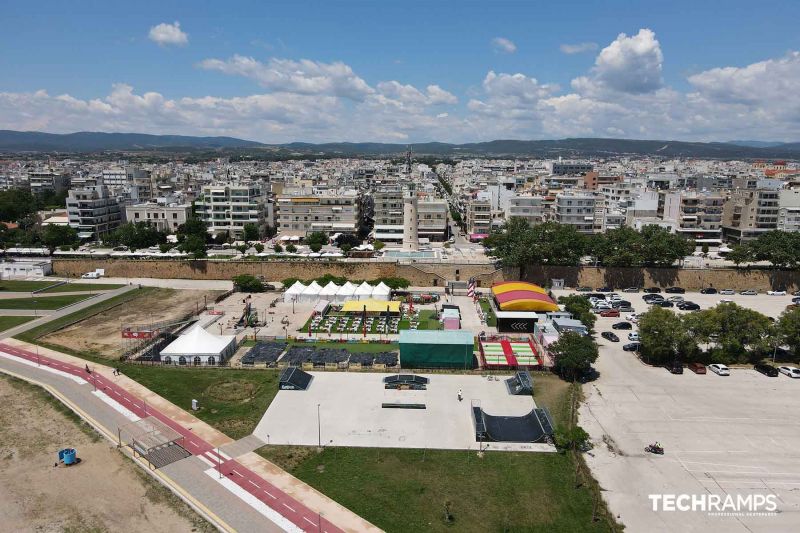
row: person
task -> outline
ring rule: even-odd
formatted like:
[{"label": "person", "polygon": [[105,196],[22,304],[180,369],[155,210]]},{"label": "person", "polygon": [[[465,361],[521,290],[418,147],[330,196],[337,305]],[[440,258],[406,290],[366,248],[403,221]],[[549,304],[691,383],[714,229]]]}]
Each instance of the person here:
[{"label": "person", "polygon": [[87,373],[91,373],[90,369],[89,368],[87,363],[85,366],[85,370]]},{"label": "person", "polygon": [[459,389],[458,392],[458,400],[460,403],[463,399],[462,389]]}]

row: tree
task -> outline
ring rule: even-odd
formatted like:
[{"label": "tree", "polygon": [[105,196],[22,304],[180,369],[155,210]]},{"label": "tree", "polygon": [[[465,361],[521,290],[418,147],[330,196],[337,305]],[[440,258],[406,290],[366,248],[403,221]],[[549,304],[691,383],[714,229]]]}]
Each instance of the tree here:
[{"label": "tree", "polygon": [[740,244],[734,246],[731,252],[726,255],[726,259],[731,261],[738,266],[745,263],[751,262],[755,260],[754,251],[748,244]]},{"label": "tree", "polygon": [[240,274],[232,278],[235,288],[241,292],[264,292],[264,285],[257,277],[247,274]]},{"label": "tree", "polygon": [[262,253],[264,250],[264,245],[261,243],[256,243],[254,246],[255,249],[257,253]]},{"label": "tree", "polygon": [[569,428],[559,428],[555,431],[554,438],[556,447],[560,450],[580,450],[587,446],[589,441],[589,434],[581,427],[576,425],[576,426]]},{"label": "tree", "polygon": [[277,253],[282,253],[283,251],[283,247],[281,244],[277,243],[274,246],[274,252]]},{"label": "tree", "polygon": [[349,249],[350,248],[361,245],[361,241],[356,235],[348,234],[340,234],[333,243],[342,250],[344,245],[349,245]]},{"label": "tree", "polygon": [[347,255],[351,249],[352,248],[350,244],[346,243],[345,243],[340,246],[340,250],[341,250],[343,254]]},{"label": "tree", "polygon": [[800,263],[800,235],[796,232],[789,232],[774,230],[760,235],[757,239],[748,244],[756,261],[769,261],[774,267],[790,269],[797,268]]},{"label": "tree", "polygon": [[694,241],[686,239],[679,235],[671,233],[666,229],[659,226],[649,225],[643,228],[641,232],[642,244],[642,253],[645,266],[670,267],[677,261],[689,255],[694,251],[695,245]]},{"label": "tree", "polygon": [[701,248],[702,253],[704,254],[708,254],[709,252],[709,245],[704,243]]},{"label": "tree", "polygon": [[0,191],[0,220],[4,221],[13,222],[19,221],[25,217],[34,214],[38,207],[35,197],[27,190],[17,188],[4,191]]},{"label": "tree", "polygon": [[777,326],[778,339],[783,344],[787,345],[796,359],[800,359],[800,307],[794,307],[794,308],[784,311],[780,317]]},{"label": "tree", "polygon": [[606,266],[618,267],[640,266],[644,261],[643,252],[643,237],[639,232],[627,226],[616,229],[612,229],[603,234],[596,235],[592,240],[590,246],[592,253],[597,257],[599,262]]},{"label": "tree", "polygon": [[244,244],[236,247],[237,251],[238,251],[242,254],[245,254],[248,248],[246,244],[245,246]]},{"label": "tree", "polygon": [[206,257],[206,244],[205,239],[197,235],[190,235],[185,237],[180,246],[181,250],[192,255],[195,259],[198,259]]},{"label": "tree", "polygon": [[43,227],[41,233],[40,237],[43,244],[51,248],[65,246],[69,246],[78,241],[77,231],[69,226],[63,225],[65,226],[49,224],[49,225]]},{"label": "tree", "polygon": [[162,253],[166,253],[167,252],[171,249],[173,248],[173,244],[166,242],[168,243],[163,243],[159,245],[159,249]]},{"label": "tree", "polygon": [[254,223],[246,223],[243,227],[243,240],[246,242],[259,240],[259,230],[258,226]]},{"label": "tree", "polygon": [[560,335],[560,339],[551,345],[550,349],[555,359],[555,369],[566,379],[574,380],[580,371],[587,369],[591,364],[595,362],[598,356],[598,349],[596,344],[592,338],[588,336],[584,336],[572,331],[568,331]]},{"label": "tree", "polygon": [[293,243],[292,245],[291,243],[286,246],[286,251],[289,253],[295,253],[297,252],[297,248]]},{"label": "tree", "polygon": [[558,303],[564,306],[564,311],[571,313],[574,318],[581,321],[587,328],[590,332],[593,331],[596,320],[596,316],[592,311],[591,303],[586,297],[579,295],[567,295],[558,298]]},{"label": "tree", "polygon": [[373,247],[375,251],[379,251],[385,247],[385,245],[382,241],[378,240],[375,240],[373,243]]},{"label": "tree", "polygon": [[104,240],[107,244],[114,246],[123,245],[128,247],[133,250],[151,247],[166,242],[166,234],[160,231],[155,227],[144,222],[139,222],[135,223],[127,223],[120,226],[107,236]]},{"label": "tree", "polygon": [[688,314],[684,319],[689,335],[698,342],[715,344],[710,354],[716,362],[729,363],[742,363],[752,359],[756,355],[768,352],[775,344],[775,331],[769,318],[759,312],[730,303],[722,303],[713,308]]},{"label": "tree", "polygon": [[654,306],[641,316],[639,324],[639,333],[641,341],[641,352],[645,360],[651,364],[665,364],[676,360],[680,360],[690,353],[694,353],[697,348],[681,317],[670,310],[658,306]]},{"label": "tree", "polygon": [[206,223],[197,217],[193,216],[188,218],[186,222],[178,227],[176,232],[179,242],[188,236],[193,235],[202,237],[204,241],[208,238],[207,226]]},{"label": "tree", "polygon": [[309,247],[312,252],[316,253],[320,251],[322,249],[322,245],[318,242],[314,242],[309,245]]}]

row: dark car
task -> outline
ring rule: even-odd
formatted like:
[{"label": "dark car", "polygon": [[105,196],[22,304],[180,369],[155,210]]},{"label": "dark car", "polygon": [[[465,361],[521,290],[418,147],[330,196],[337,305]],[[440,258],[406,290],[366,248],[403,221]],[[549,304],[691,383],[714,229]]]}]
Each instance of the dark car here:
[{"label": "dark car", "polygon": [[633,330],[633,326],[630,322],[624,321],[623,322],[619,322],[612,325],[612,329],[621,330]]},{"label": "dark car", "polygon": [[619,337],[612,332],[601,332],[601,337],[613,342],[619,342]]},{"label": "dark car", "polygon": [[603,286],[605,287],[600,287],[595,289],[597,292],[604,293],[612,292],[613,289],[612,288],[608,286]]},{"label": "dark car", "polygon": [[592,288],[591,287],[583,286],[584,287],[579,287],[575,290],[578,292],[591,292],[592,290]]},{"label": "dark car", "polygon": [[682,304],[678,306],[680,310],[689,311],[696,311],[701,309],[699,305],[693,302],[683,302]]},{"label": "dark car", "polygon": [[622,292],[629,293],[638,293],[640,289],[637,287],[627,287],[622,290]]},{"label": "dark car", "polygon": [[615,309],[631,307],[631,302],[624,300],[617,300],[611,302],[611,307]]},{"label": "dark car", "polygon": [[683,294],[686,292],[684,288],[680,287],[672,286],[674,287],[669,287],[665,289],[665,293],[676,294]]},{"label": "dark car", "polygon": [[707,287],[709,288],[705,288],[701,289],[700,293],[703,294],[716,294],[718,293],[717,289],[716,289],[712,287]]},{"label": "dark car", "polygon": [[654,301],[660,301],[664,300],[664,297],[659,294],[647,294],[643,296],[643,301],[647,302],[645,303],[650,303]]},{"label": "dark car", "polygon": [[759,372],[769,377],[776,377],[780,374],[777,368],[771,365],[764,363],[758,363],[754,365],[754,369]]},{"label": "dark car", "polygon": [[687,365],[689,369],[695,373],[696,374],[706,374],[706,368],[704,364],[697,362],[692,362]]},{"label": "dark car", "polygon": [[636,351],[640,350],[641,344],[642,343],[637,342],[634,342],[623,345],[623,350],[626,351]]},{"label": "dark car", "polygon": [[590,382],[595,380],[599,377],[599,373],[592,367],[590,366],[585,368],[578,370],[576,374],[576,378],[579,383],[585,383]]},{"label": "dark car", "polygon": [[660,293],[661,291],[662,290],[658,287],[651,287],[643,289],[643,292],[648,293],[654,294],[655,293]]},{"label": "dark car", "polygon": [[679,361],[675,361],[666,365],[665,366],[669,371],[670,373],[675,374],[683,374],[683,364]]},{"label": "dark car", "polygon": [[662,300],[658,301],[656,301],[652,302],[652,305],[661,306],[659,307],[669,308],[674,307],[674,303],[670,301]]},{"label": "dark car", "polygon": [[795,290],[792,294],[792,296],[800,296],[800,290],[796,291]]}]

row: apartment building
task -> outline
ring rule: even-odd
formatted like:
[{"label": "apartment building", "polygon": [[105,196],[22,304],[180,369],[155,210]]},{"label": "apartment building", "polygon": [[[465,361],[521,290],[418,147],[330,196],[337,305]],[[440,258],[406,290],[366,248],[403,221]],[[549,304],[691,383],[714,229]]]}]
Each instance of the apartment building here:
[{"label": "apartment building", "polygon": [[778,208],[778,214],[777,229],[782,231],[793,232],[800,231],[800,189],[785,189],[779,191]]},{"label": "apartment building", "polygon": [[97,184],[78,189],[70,189],[66,202],[69,225],[77,231],[80,239],[87,240],[100,240],[120,225],[121,217],[120,208],[115,198],[110,195],[107,187],[101,181]]},{"label": "apartment building", "polygon": [[311,190],[304,189],[296,192],[277,196],[277,228],[281,234],[301,236],[314,232],[323,232],[329,234],[340,233],[357,234],[361,225],[362,206],[360,196],[355,190],[351,190],[315,192]]},{"label": "apartment building", "polygon": [[743,242],[755,239],[762,234],[777,228],[778,216],[778,191],[759,189],[738,189],[731,192],[729,199],[724,203],[722,221],[722,233],[725,238],[734,242]]},{"label": "apartment building", "polygon": [[223,234],[227,232],[233,239],[242,238],[244,225],[248,223],[258,224],[261,219],[266,218],[269,224],[270,217],[269,204],[260,184],[249,182],[206,185],[202,187],[202,193],[195,203],[196,215],[207,224],[209,233],[215,234]]},{"label": "apartment building", "polygon": [[126,214],[126,220],[133,223],[144,222],[154,226],[161,231],[169,233],[175,233],[178,227],[186,222],[191,215],[192,209],[190,204],[182,204],[172,203],[170,204],[149,202],[135,205],[126,206],[125,210]]},{"label": "apartment building", "polygon": [[678,191],[659,191],[659,215],[664,220],[674,222],[675,232],[691,239],[709,244],[720,244],[722,235],[722,215],[725,199],[721,193],[715,192],[676,190]]},{"label": "apartment building", "polygon": [[593,165],[587,162],[573,161],[558,161],[552,163],[552,174],[557,175],[584,174],[593,171]]},{"label": "apartment building", "polygon": [[619,175],[612,175],[602,174],[596,171],[591,171],[583,174],[583,187],[584,189],[593,191],[605,185],[610,185],[622,181],[623,176]]},{"label": "apartment building", "polygon": [[372,193],[372,207],[374,226],[374,238],[383,242],[401,242],[403,238],[404,210],[403,203],[403,190],[398,186],[380,188]]},{"label": "apartment building", "polygon": [[492,215],[491,200],[487,194],[483,193],[478,193],[477,197],[469,199],[466,206],[465,221],[467,232],[471,236],[476,236],[487,235],[491,232],[492,222]]},{"label": "apartment building", "polygon": [[589,192],[573,191],[557,194],[554,209],[555,221],[561,224],[574,226],[578,232],[589,234],[604,232],[605,223],[605,205],[603,197]]},{"label": "apartment building", "polygon": [[543,197],[539,196],[526,196],[520,195],[509,198],[507,207],[505,211],[505,217],[507,220],[513,217],[517,217],[525,219],[530,226],[541,224],[545,219],[545,209],[543,203]]},{"label": "apartment building", "polygon": [[419,238],[427,238],[433,241],[445,241],[448,237],[448,224],[449,208],[446,200],[427,197],[422,197],[417,203],[418,231]]},{"label": "apartment building", "polygon": [[46,169],[41,170],[28,171],[28,179],[29,187],[32,193],[37,194],[47,192],[51,192],[60,193],[67,190],[70,184],[70,180],[69,175],[63,172]]}]

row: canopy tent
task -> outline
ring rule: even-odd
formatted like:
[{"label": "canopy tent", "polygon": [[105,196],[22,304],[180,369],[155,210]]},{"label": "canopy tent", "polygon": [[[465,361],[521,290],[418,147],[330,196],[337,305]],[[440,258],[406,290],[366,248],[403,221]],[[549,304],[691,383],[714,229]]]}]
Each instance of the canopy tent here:
[{"label": "canopy tent", "polygon": [[320,291],[319,295],[320,297],[330,301],[334,301],[336,295],[340,288],[340,287],[331,281]]},{"label": "canopy tent", "polygon": [[373,290],[372,294],[372,298],[378,300],[388,300],[391,293],[391,289],[381,281]]},{"label": "canopy tent", "polygon": [[319,299],[319,295],[322,288],[316,281],[312,281],[312,283],[306,287],[300,296],[300,302],[305,303],[314,303]]},{"label": "canopy tent", "polygon": [[340,303],[344,303],[345,301],[353,299],[354,294],[356,289],[356,286],[348,281],[340,287],[336,294],[335,302]]},{"label": "canopy tent", "polygon": [[541,287],[529,283],[521,282],[506,282],[493,285],[491,290],[500,311],[527,311],[546,312],[559,311],[558,305],[548,296],[546,291]]},{"label": "canopy tent", "polygon": [[372,298],[373,287],[365,282],[361,282],[363,283],[357,287],[354,293],[355,299],[360,300],[364,300]]},{"label": "canopy tent", "polygon": [[286,290],[284,294],[284,302],[299,301],[299,297],[306,288],[306,286],[299,281],[296,281],[293,285]]},{"label": "canopy tent", "polygon": [[363,312],[366,306],[366,313],[386,313],[388,307],[389,313],[396,314],[400,314],[400,302],[382,300],[366,299],[364,300],[350,300],[344,303],[341,310],[343,312],[349,312],[353,313],[358,312]]},{"label": "canopy tent", "polygon": [[189,331],[180,336],[161,351],[160,355],[163,363],[184,365],[189,364],[204,364],[211,365],[218,364],[235,352],[236,348],[236,336],[222,336],[216,335],[205,330],[199,324],[195,324]]}]

